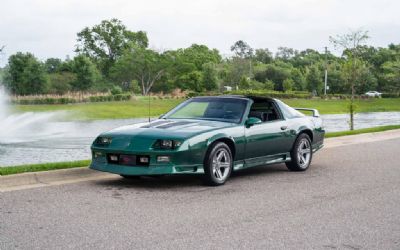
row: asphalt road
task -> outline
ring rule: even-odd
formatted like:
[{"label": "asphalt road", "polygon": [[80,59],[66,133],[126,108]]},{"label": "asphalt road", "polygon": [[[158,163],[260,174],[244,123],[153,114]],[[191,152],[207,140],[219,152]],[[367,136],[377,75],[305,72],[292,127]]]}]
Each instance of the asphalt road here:
[{"label": "asphalt road", "polygon": [[324,149],[314,156],[312,167],[305,173],[289,173],[283,164],[254,168],[235,174],[225,186],[215,188],[203,186],[195,176],[173,176],[160,179],[149,179],[128,181],[121,179],[90,181],[72,184],[0,193],[0,249],[400,249],[400,138],[383,141]]}]

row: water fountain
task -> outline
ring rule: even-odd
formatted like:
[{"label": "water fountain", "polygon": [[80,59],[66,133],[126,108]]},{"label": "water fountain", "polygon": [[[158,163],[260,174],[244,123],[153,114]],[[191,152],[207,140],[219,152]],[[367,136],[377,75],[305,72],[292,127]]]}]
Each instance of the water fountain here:
[{"label": "water fountain", "polygon": [[67,117],[69,113],[63,111],[53,112],[31,112],[17,113],[11,112],[8,102],[8,98],[4,90],[0,88],[0,167],[4,166],[47,162],[70,161],[86,159],[90,159],[90,145],[96,136],[102,132],[120,126],[144,120],[145,119],[127,119],[94,121],[67,121]]},{"label": "water fountain", "polygon": [[3,88],[0,87],[0,143],[4,144],[7,143],[30,141],[48,136],[55,135],[66,132],[66,128],[60,127],[53,127],[51,126],[53,122],[65,115],[65,112],[49,112],[37,113],[29,112],[13,114],[9,111],[8,98]]}]

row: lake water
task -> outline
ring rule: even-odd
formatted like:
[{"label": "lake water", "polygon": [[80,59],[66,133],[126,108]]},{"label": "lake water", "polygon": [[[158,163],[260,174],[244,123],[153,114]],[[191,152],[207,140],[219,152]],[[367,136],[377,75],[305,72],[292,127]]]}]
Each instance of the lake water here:
[{"label": "lake water", "polygon": [[[102,132],[120,126],[145,121],[147,119],[126,119],[108,120],[84,122],[71,122],[53,121],[58,117],[64,115],[61,113],[26,113],[22,115],[9,116],[2,120],[0,127],[0,167],[5,166],[35,163],[69,161],[86,159],[90,159],[90,145],[96,136]],[[355,115],[355,129],[387,125],[400,124],[400,112],[380,112],[376,113],[359,113]],[[336,115],[323,115],[322,118],[327,132],[331,132],[348,130],[349,126],[348,122],[349,116],[345,114],[340,114]]]}]

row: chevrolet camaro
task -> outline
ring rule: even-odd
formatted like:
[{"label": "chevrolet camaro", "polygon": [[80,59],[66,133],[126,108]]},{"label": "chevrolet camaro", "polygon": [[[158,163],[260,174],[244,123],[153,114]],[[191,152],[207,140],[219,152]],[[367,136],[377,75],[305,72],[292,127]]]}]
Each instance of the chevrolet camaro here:
[{"label": "chevrolet camaro", "polygon": [[[317,110],[301,108],[295,109],[276,99],[270,98],[247,96],[215,96],[211,97],[197,97],[187,100],[154,121],[123,126],[101,134],[94,141],[91,147],[92,157],[91,169],[118,174],[125,178],[137,178],[141,176],[157,176],[171,174],[201,174],[208,185],[221,185],[225,183],[233,171],[239,170],[256,166],[280,163],[285,163],[289,171],[304,171],[308,169],[311,163],[313,154],[322,147],[325,131]],[[309,111],[311,115],[304,115]]]}]

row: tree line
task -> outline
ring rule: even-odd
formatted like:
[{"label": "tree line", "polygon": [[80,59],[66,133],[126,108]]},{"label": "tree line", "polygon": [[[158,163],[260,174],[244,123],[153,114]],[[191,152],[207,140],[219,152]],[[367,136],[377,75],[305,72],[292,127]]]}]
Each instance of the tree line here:
[{"label": "tree line", "polygon": [[[146,95],[150,92],[158,92],[169,93],[176,89],[198,92],[222,91],[226,85],[235,89],[289,91],[305,91],[320,95],[324,94],[324,70],[328,71],[327,85],[331,94],[360,94],[370,90],[376,90],[388,93],[400,93],[400,45],[391,44],[385,48],[366,45],[368,38],[367,31],[356,31],[345,35],[332,37],[330,42],[341,51],[340,57],[331,52],[323,53],[311,48],[301,51],[281,46],[274,55],[268,48],[253,48],[244,41],[240,40],[231,45],[232,56],[224,59],[218,50],[209,48],[205,45],[194,44],[190,47],[173,50],[159,51],[150,48],[146,31],[130,31],[119,19],[103,20],[100,24],[85,28],[77,34],[76,57],[66,59],[50,58],[40,62],[32,53],[19,52],[10,56],[6,67],[0,70],[4,84],[12,94],[20,95],[43,94],[63,94],[71,91],[86,92],[126,91]],[[353,43],[355,38],[360,38],[357,43]],[[356,46],[345,46],[351,44]]]}]

